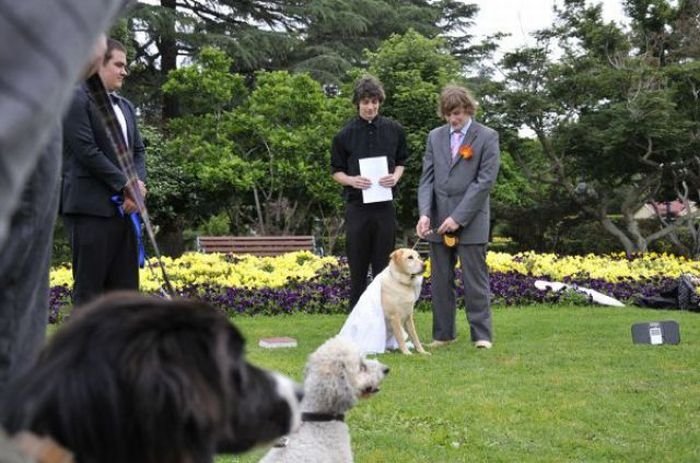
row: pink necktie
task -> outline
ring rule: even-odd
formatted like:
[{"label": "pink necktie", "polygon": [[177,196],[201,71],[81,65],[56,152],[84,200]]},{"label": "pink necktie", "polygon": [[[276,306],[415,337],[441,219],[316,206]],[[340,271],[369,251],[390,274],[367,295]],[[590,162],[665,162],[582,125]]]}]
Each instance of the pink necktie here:
[{"label": "pink necktie", "polygon": [[457,155],[462,139],[462,133],[459,131],[454,131],[452,132],[451,141],[451,145],[452,159],[454,160]]}]

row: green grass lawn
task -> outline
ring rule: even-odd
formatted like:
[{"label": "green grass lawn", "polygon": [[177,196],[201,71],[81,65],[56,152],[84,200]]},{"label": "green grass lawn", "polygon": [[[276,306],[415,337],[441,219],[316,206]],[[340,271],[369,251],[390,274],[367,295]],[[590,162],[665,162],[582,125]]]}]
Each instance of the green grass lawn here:
[{"label": "green grass lawn", "polygon": [[[469,341],[468,328],[463,312],[458,315],[458,342],[433,351],[433,356],[386,354],[378,358],[392,368],[379,394],[359,404],[347,414],[356,462],[687,462],[700,462],[700,314],[631,308],[531,306],[517,309],[498,307],[494,309],[495,347],[488,351],[474,349]],[[248,340],[248,357],[253,363],[283,372],[300,381],[306,356],[341,327],[344,316],[295,315],[286,317],[239,317],[234,320]],[[629,328],[634,322],[674,319],[680,323],[682,344],[675,346],[633,345]],[[283,335],[296,337],[300,345],[294,349],[267,350],[257,347],[258,338]],[[417,313],[418,332],[424,343],[430,342],[431,314]],[[265,450],[257,450],[238,457],[220,456],[216,463],[256,462]]]}]

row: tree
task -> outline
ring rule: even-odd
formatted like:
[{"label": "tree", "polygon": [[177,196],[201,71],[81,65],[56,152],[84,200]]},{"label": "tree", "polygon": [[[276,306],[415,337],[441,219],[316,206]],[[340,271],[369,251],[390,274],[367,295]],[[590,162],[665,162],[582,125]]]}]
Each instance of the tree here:
[{"label": "tree", "polygon": [[[452,54],[465,64],[471,64],[485,51],[472,44],[468,30],[478,10],[477,5],[451,0],[430,1],[426,0],[323,0],[306,2],[306,8],[300,18],[303,39],[298,50],[291,58],[292,70],[308,72],[317,80],[323,83],[340,84],[348,71],[355,67],[366,67],[365,50],[374,51],[386,40],[393,35],[403,35],[412,30],[427,38],[443,37]],[[493,45],[487,42],[486,49]]]},{"label": "tree", "polygon": [[[660,49],[657,41],[646,41],[641,49],[639,30],[675,30],[679,11],[666,1],[628,0],[627,9],[649,13],[632,18],[632,32],[625,32],[615,24],[602,21],[601,6],[587,6],[584,0],[566,0],[562,9],[557,9],[558,22],[554,27],[539,33],[540,46],[507,54],[501,64],[506,71],[506,79],[500,92],[493,95],[497,111],[504,115],[500,120],[501,128],[513,134],[524,126],[534,133],[547,161],[546,167],[530,172],[531,180],[548,184],[558,189],[582,211],[599,222],[606,231],[618,239],[628,254],[646,251],[650,243],[671,234],[681,223],[666,224],[645,235],[633,214],[648,201],[663,199],[673,192],[674,173],[699,149],[699,124],[696,89],[700,83],[699,68],[695,62],[682,59],[668,49],[668,41]],[[512,137],[506,140],[506,147],[527,171],[527,164],[520,141]],[[558,62],[553,59],[553,40],[559,44],[563,52]],[[613,220],[613,214],[621,214],[621,225]],[[676,57],[672,64],[660,55]],[[656,20],[664,22],[661,29],[656,24]]]},{"label": "tree", "polygon": [[184,232],[188,225],[196,219],[203,205],[201,196],[198,191],[196,176],[186,170],[178,161],[166,152],[162,133],[156,128],[145,126],[141,130],[147,149],[148,194],[147,201],[148,211],[156,232],[156,236],[160,250],[164,255],[179,256],[185,251]]},{"label": "tree", "polygon": [[[233,71],[251,73],[255,70],[269,68],[270,63],[284,63],[297,38],[293,33],[299,20],[295,13],[298,2],[293,0],[238,1],[232,0],[161,0],[158,5],[140,3],[128,13],[128,22],[132,37],[131,45],[136,51],[133,81],[137,80],[148,89],[147,94],[156,100],[162,96],[161,114],[151,114],[151,118],[166,120],[179,115],[180,106],[175,93],[159,93],[160,87],[166,80],[170,72],[176,69],[181,61],[191,61],[204,46],[216,46],[226,51],[232,61]],[[149,111],[157,108],[148,106]]]},{"label": "tree", "polygon": [[325,96],[320,85],[307,74],[290,74],[285,71],[257,73],[256,86],[246,104],[238,114],[241,138],[239,148],[251,162],[259,163],[259,174],[252,188],[252,200],[255,205],[258,232],[270,234],[285,234],[303,231],[309,233],[313,224],[311,218],[324,219],[339,212],[340,198],[338,186],[332,180],[329,173],[330,157],[330,136],[346,114],[343,107],[336,107],[336,101]]},{"label": "tree", "polygon": [[166,144],[166,151],[197,179],[199,193],[203,198],[202,219],[224,210],[230,218],[230,232],[240,234],[310,234],[316,220],[325,220],[339,215],[340,194],[329,173],[331,133],[349,113],[336,100],[326,97],[320,85],[306,74],[290,74],[284,71],[258,72],[249,93],[243,84],[244,76],[230,73],[231,60],[219,50],[205,48],[197,61],[193,65],[173,71],[163,91],[176,94],[183,102],[187,102],[188,113],[170,121],[170,133],[175,134]]},{"label": "tree", "polygon": [[129,43],[135,52],[131,89],[139,88],[132,94],[152,121],[178,116],[182,106],[174,93],[160,94],[160,85],[166,81],[168,74],[182,63],[189,63],[204,46],[214,46],[224,51],[232,60],[232,71],[251,78],[258,70],[287,70],[295,72],[306,72],[323,84],[339,85],[350,68],[364,65],[363,54],[365,49],[374,50],[393,33],[403,34],[411,28],[428,37],[444,36],[453,53],[467,66],[494,47],[492,42],[473,46],[467,32],[478,9],[475,5],[452,0],[252,0],[243,2],[232,0],[161,0],[158,5],[140,3],[130,11],[127,22],[131,37]]}]

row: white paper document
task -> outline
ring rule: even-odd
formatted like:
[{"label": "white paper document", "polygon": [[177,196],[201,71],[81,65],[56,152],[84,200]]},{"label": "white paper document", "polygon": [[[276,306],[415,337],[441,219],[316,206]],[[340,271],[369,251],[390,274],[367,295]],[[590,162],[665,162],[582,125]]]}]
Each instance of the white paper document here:
[{"label": "white paper document", "polygon": [[360,175],[370,180],[373,184],[367,189],[362,190],[363,199],[363,203],[370,203],[386,201],[391,201],[393,197],[391,188],[383,187],[378,183],[380,178],[389,174],[388,169],[388,161],[385,155],[380,157],[362,158],[359,161]]}]

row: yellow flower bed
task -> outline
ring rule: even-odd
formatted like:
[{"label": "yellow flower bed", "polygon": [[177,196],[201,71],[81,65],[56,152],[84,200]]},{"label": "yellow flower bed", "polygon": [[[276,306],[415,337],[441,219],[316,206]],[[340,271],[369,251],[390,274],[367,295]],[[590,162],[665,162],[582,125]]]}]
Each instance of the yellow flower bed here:
[{"label": "yellow flower bed", "polygon": [[[290,277],[308,281],[326,264],[337,265],[337,257],[320,257],[307,251],[300,251],[273,257],[258,257],[243,255],[237,258],[235,263],[227,262],[224,255],[218,254],[187,253],[176,259],[164,257],[163,263],[173,286],[179,288],[193,284],[208,284],[229,287],[279,287],[285,284]],[[162,284],[161,273],[154,258],[150,259],[153,270],[147,266],[140,271],[140,280],[141,290],[145,292],[156,292]],[[50,279],[51,286],[64,285],[71,287],[73,283],[70,267],[62,266],[52,269]]]},{"label": "yellow flower bed", "polygon": [[627,259],[624,253],[614,255],[558,256],[554,254],[539,254],[532,252],[517,253],[513,255],[506,253],[489,252],[487,256],[487,264],[492,272],[507,272],[512,271],[523,274],[530,274],[534,276],[547,275],[554,279],[559,280],[567,276],[583,278],[601,279],[612,283],[622,279],[643,280],[656,277],[664,277],[675,278],[684,273],[700,275],[700,262],[666,254],[649,253],[631,260]]},{"label": "yellow flower bed", "polygon": [[72,287],[73,283],[73,279],[71,267],[66,265],[62,265],[51,269],[50,275],[50,286],[63,286]]},{"label": "yellow flower bed", "polygon": [[[557,280],[568,277],[600,279],[614,283],[623,279],[644,280],[656,277],[676,278],[685,273],[700,275],[700,262],[665,254],[650,253],[631,260],[627,259],[623,253],[615,255],[558,256],[554,254],[539,254],[532,252],[512,254],[497,252],[488,252],[487,263],[491,272],[514,272],[527,275],[544,276]],[[164,256],[163,261],[174,288],[180,288],[189,285],[211,284],[226,287],[281,287],[292,277],[303,281],[314,277],[325,264],[338,265],[337,257],[319,257],[307,251],[300,251],[273,257],[257,257],[246,255],[238,257],[234,263],[227,262],[224,255],[218,254],[187,253],[175,260]],[[161,286],[161,275],[152,259],[153,271],[146,267],[140,271],[141,291],[156,292]],[[60,266],[51,270],[51,286],[63,285],[71,287],[73,283],[70,267]],[[425,277],[430,276],[430,262],[426,262]]]}]

